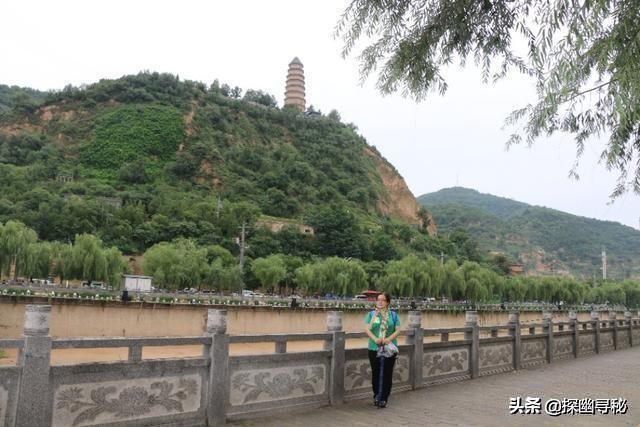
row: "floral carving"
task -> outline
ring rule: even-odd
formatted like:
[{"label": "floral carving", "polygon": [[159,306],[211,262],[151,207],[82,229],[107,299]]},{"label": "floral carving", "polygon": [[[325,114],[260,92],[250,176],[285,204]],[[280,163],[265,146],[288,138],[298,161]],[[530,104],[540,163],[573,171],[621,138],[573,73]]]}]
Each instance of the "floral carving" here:
[{"label": "floral carving", "polygon": [[506,344],[504,345],[483,347],[481,346],[479,351],[480,363],[480,367],[490,367],[499,365],[504,364],[512,363],[512,344]]},{"label": "floral carving", "polygon": [[522,342],[522,359],[526,361],[526,360],[537,359],[546,357],[546,343],[541,340]]},{"label": "floral carving", "polygon": [[601,348],[610,349],[608,348],[613,348],[614,345],[613,340],[613,335],[610,331],[609,333],[602,333],[600,336],[600,344]]},{"label": "floral carving", "polygon": [[561,338],[557,338],[554,342],[554,355],[562,355],[569,354],[573,352],[573,346],[571,337],[563,337]]},{"label": "floral carving", "polygon": [[586,353],[593,352],[595,347],[594,337],[591,335],[587,335],[589,336],[580,336],[579,339],[579,352],[584,353]]},{"label": "floral carving", "polygon": [[[369,360],[358,360],[347,362],[345,369],[345,389],[350,390],[370,385],[372,374]],[[394,382],[400,382],[408,380],[409,361],[407,357],[398,357],[394,366],[393,379]]]},{"label": "floral carving", "polygon": [[444,373],[464,371],[468,371],[468,352],[465,348],[461,350],[447,353],[448,352],[429,353],[424,356],[424,365],[426,369],[426,375],[429,376],[435,375],[439,373]]},{"label": "floral carving", "polygon": [[89,398],[85,397],[85,391],[80,386],[75,386],[64,389],[57,395],[56,410],[66,409],[70,413],[79,413],[73,420],[73,427],[93,420],[101,414],[108,413],[119,419],[138,417],[149,413],[156,406],[161,406],[168,412],[184,412],[182,402],[189,397],[198,393],[198,385],[196,380],[188,378],[180,378],[176,389],[171,381],[158,381],[151,384],[150,389],[140,386],[132,386],[122,389],[116,397],[112,397],[117,391],[116,386],[106,386],[95,388],[89,394]]},{"label": "floral carving", "polygon": [[347,379],[351,379],[351,385],[350,389],[359,388],[366,384],[371,379],[372,375],[369,361],[362,361],[359,363],[356,362],[347,364],[345,370],[345,376]]},{"label": "floral carving", "polygon": [[305,368],[297,368],[293,370],[291,374],[287,372],[280,372],[272,376],[272,372],[264,371],[253,374],[249,372],[241,372],[234,375],[231,387],[245,394],[242,403],[246,403],[259,400],[260,396],[264,394],[272,399],[281,399],[292,395],[294,391],[299,390],[304,394],[316,394],[314,385],[324,381],[325,374],[323,366],[314,366],[309,369]]},{"label": "floral carving", "polygon": [[629,331],[625,330],[621,330],[623,331],[618,331],[618,338],[617,342],[618,348],[624,348],[629,347]]}]

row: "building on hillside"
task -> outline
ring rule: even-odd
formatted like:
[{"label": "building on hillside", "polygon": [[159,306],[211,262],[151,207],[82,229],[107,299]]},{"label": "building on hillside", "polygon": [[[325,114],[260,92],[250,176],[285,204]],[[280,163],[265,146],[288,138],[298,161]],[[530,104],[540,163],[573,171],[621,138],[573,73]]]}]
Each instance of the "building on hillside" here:
[{"label": "building on hillside", "polygon": [[311,226],[290,220],[289,221],[281,220],[266,218],[262,218],[256,221],[256,227],[263,226],[269,228],[273,232],[279,232],[286,226],[293,226],[297,228],[301,234],[305,234],[314,235],[314,228]]},{"label": "building on hillside", "polygon": [[300,112],[304,112],[306,108],[305,91],[305,81],[303,64],[296,56],[289,65],[286,82],[284,106],[290,105],[296,107]]}]

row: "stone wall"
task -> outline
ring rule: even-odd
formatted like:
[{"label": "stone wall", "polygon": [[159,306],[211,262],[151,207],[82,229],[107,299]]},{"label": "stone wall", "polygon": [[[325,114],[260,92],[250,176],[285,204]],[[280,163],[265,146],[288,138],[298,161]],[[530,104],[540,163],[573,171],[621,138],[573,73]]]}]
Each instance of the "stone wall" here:
[{"label": "stone wall", "polygon": [[[52,305],[51,333],[52,337],[109,337],[180,336],[201,334],[204,329],[208,307],[195,305],[106,302],[94,301],[72,301],[66,300],[49,302],[43,297],[41,303],[47,303]],[[327,311],[323,309],[282,309],[267,307],[249,307],[228,307],[229,329],[230,334],[257,334],[315,332],[323,330]],[[22,332],[22,325],[26,307],[29,303],[26,299],[22,299],[0,296],[0,338],[18,338]],[[440,311],[425,311],[422,315],[422,328],[460,327],[465,324],[465,313],[451,313]],[[343,323],[345,331],[362,331],[365,311],[344,311]],[[508,312],[478,312],[479,325],[494,325],[506,323],[508,319]],[[541,312],[521,312],[521,322],[535,322],[541,320]],[[407,325],[408,312],[402,310],[399,314],[402,325]],[[589,320],[589,313],[579,313],[579,320]],[[564,314],[558,313],[556,317],[561,319]]]},{"label": "stone wall", "polygon": [[[22,335],[17,339],[0,339],[0,348],[19,349],[17,366],[0,366],[0,426],[67,426],[114,425],[133,426],[172,425],[176,426],[197,425],[220,426],[231,420],[296,409],[340,404],[345,401],[369,396],[371,373],[366,349],[346,349],[346,340],[360,340],[367,335],[363,332],[344,332],[343,312],[325,313],[325,332],[313,333],[240,335],[227,333],[232,318],[225,310],[209,309],[202,333],[187,337],[105,338],[51,338],[49,326],[55,322],[56,311],[47,305],[28,305],[25,310]],[[477,311],[467,311],[463,327],[422,329],[422,312],[408,312],[403,335],[407,343],[399,346],[400,351],[394,372],[394,392],[465,380],[632,347],[640,343],[640,319],[627,312],[621,320],[612,311],[604,321],[596,311],[589,320],[580,321],[575,313],[569,313],[568,318],[555,322],[552,313],[540,313],[541,322],[522,323],[518,312],[510,313],[507,323],[481,327]],[[64,349],[115,348],[126,348],[128,356],[124,361],[55,366],[50,364],[52,350]],[[148,346],[202,346],[202,353],[198,357],[143,360],[143,349]],[[274,352],[258,355],[233,355],[228,351],[231,344],[272,343]],[[296,352],[287,351],[288,344],[301,341],[323,342],[322,350]]]}]

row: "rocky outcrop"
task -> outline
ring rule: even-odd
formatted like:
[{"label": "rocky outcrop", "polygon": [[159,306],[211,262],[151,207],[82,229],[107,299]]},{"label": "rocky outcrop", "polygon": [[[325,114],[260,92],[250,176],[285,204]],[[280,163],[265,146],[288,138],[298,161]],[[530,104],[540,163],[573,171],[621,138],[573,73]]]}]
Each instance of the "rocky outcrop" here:
[{"label": "rocky outcrop", "polygon": [[[406,184],[404,180],[390,164],[371,148],[367,147],[364,152],[375,161],[376,167],[385,191],[378,203],[378,209],[380,213],[387,216],[405,221],[411,224],[415,224],[424,225],[423,220],[418,214],[420,206]],[[427,213],[427,229],[430,235],[436,235],[436,225],[430,213]]]}]

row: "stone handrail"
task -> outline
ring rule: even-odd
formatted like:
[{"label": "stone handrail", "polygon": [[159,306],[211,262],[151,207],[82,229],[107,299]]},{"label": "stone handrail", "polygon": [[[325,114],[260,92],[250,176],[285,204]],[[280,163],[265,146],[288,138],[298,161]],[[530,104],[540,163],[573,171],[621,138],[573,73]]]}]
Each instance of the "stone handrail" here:
[{"label": "stone handrail", "polygon": [[[340,404],[347,400],[360,398],[370,394],[367,348],[345,348],[346,339],[366,338],[366,332],[343,332],[341,312],[328,312],[326,332],[316,333],[255,335],[228,335],[226,310],[208,310],[206,328],[202,336],[177,337],[51,338],[49,334],[50,306],[29,305],[26,310],[23,336],[19,339],[0,339],[0,348],[18,348],[19,352],[16,366],[0,366],[0,426],[40,426],[80,424],[85,421],[95,424],[126,423],[130,425],[151,425],[160,424],[221,426],[229,420],[290,409]],[[604,320],[594,311],[589,321],[579,322],[575,312],[568,312],[568,319],[554,322],[550,312],[542,312],[543,323],[520,323],[519,312],[511,312],[506,325],[479,326],[477,311],[467,311],[465,327],[423,329],[421,312],[409,312],[408,328],[401,331],[407,344],[401,344],[394,379],[394,391],[411,390],[443,383],[466,380],[630,347],[640,345],[640,318],[626,311],[620,320],[613,311]],[[124,347],[129,349],[129,360],[59,366],[51,366],[52,349]],[[195,358],[142,359],[142,348],[146,346],[176,346],[180,345],[202,345],[203,355]],[[264,343],[275,343],[274,351],[268,354],[232,355],[229,351],[230,344]],[[319,351],[287,352],[287,342],[322,341],[323,347]],[[453,333],[463,334],[463,339],[448,340]],[[506,336],[498,336],[498,331],[506,331]],[[424,340],[437,335],[439,339]]]},{"label": "stone handrail", "polygon": [[106,338],[102,337],[94,338],[74,338],[52,339],[52,349],[89,348],[105,348],[137,346],[168,346],[191,345],[206,345],[210,344],[210,340],[206,337],[200,336],[192,336],[188,337],[112,337]]},{"label": "stone handrail", "polygon": [[23,345],[24,341],[23,339],[0,339],[0,348],[14,348],[21,349]]}]

